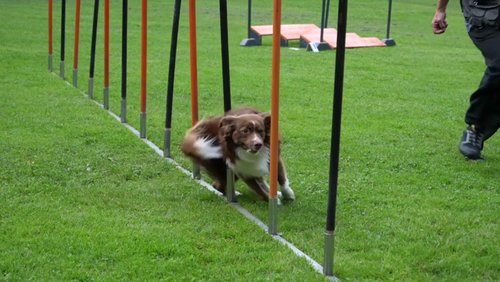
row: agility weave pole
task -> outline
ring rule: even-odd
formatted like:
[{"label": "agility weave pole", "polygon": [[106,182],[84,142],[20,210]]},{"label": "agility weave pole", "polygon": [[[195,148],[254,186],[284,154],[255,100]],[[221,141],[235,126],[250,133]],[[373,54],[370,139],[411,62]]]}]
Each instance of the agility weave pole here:
[{"label": "agility weave pole", "polygon": [[104,0],[104,80],[103,101],[103,105],[105,109],[109,109],[109,58],[110,52],[109,54],[110,47],[109,49],[110,33],[110,0]]},{"label": "agility weave pole", "polygon": [[61,32],[60,53],[60,76],[63,80],[65,77],[65,71],[64,73],[65,67],[65,39],[66,19],[66,0],[62,0],[61,7]]},{"label": "agility weave pole", "polygon": [[74,33],[75,31],[74,42],[74,48],[73,53],[74,51],[73,60],[73,85],[74,87],[78,87],[78,71],[79,49],[80,27],[81,2],[81,0],[76,0],[75,19],[75,26]]},{"label": "agility weave pole", "polygon": [[[190,67],[191,89],[191,115],[192,127],[198,122],[198,87],[197,64],[197,54],[196,21],[196,0],[189,0],[189,31],[190,53]],[[195,163],[193,163],[193,178],[200,179],[201,177],[200,167]]]},{"label": "agility weave pole", "polygon": [[95,58],[96,46],[97,34],[98,20],[99,4],[99,0],[94,0],[93,22],[92,29],[91,43],[90,64],[89,70],[88,91],[88,97],[92,99],[93,99],[94,82],[95,66]]},{"label": "agility weave pole", "polygon": [[179,25],[180,18],[181,0],[175,0],[173,18],[171,38],[170,55],[169,63],[168,82],[167,87],[166,110],[165,122],[164,143],[164,155],[167,159],[171,157],[171,138],[172,120],[173,98],[174,93],[175,73],[176,62],[177,52],[177,48]]},{"label": "agility weave pole", "polygon": [[271,125],[270,148],[270,173],[269,180],[270,184],[269,195],[269,225],[268,232],[273,235],[278,234],[277,219],[278,202],[277,191],[278,168],[279,154],[278,156],[279,146],[279,93],[280,71],[280,48],[281,11],[281,0],[274,0],[273,17],[273,30],[272,53],[272,68],[271,91]]},{"label": "agility weave pole", "polygon": [[123,0],[122,5],[122,47],[121,62],[122,66],[121,81],[121,102],[120,121],[124,124],[127,120],[127,37],[128,29],[127,31],[128,25],[128,0]]},{"label": "agility weave pole", "polygon": [[348,0],[339,0],[338,17],[337,49],[336,50],[335,68],[334,91],[332,122],[332,131],[330,155],[329,182],[328,202],[326,224],[325,239],[324,274],[328,276],[333,276],[334,252],[334,245],[336,221],[336,209],[337,201],[338,179],[340,145],[341,123],[344,71],[346,40],[347,16]]},{"label": "agility weave pole", "polygon": [[53,71],[53,2],[52,0],[48,0],[48,71],[51,72]]},{"label": "agility weave pole", "polygon": [[146,111],[147,93],[147,11],[148,7],[147,4],[147,0],[142,0],[141,21],[141,96],[140,103],[141,101],[140,126],[140,138],[146,138],[146,123],[147,115]]}]

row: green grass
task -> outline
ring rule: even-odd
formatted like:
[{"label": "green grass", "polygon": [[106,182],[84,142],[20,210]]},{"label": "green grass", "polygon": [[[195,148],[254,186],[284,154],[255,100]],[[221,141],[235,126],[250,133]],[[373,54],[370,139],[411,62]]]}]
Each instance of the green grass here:
[{"label": "green grass", "polygon": [[[82,6],[79,89],[72,88],[47,71],[46,1],[2,1],[0,5],[1,104],[0,109],[0,277],[4,280],[245,280],[316,281],[324,279],[303,260],[298,258],[225,203],[176,170],[82,94],[87,85],[92,5],[85,0]],[[484,68],[481,56],[467,37],[457,2],[450,3],[448,32],[438,37],[432,34],[430,23],[436,5],[432,1],[414,0],[394,3],[392,37],[397,41],[397,47],[347,50],[346,61],[335,263],[335,274],[343,280],[492,281],[500,280],[498,225],[500,174],[500,139],[496,135],[484,145],[485,162],[467,162],[460,155],[457,148],[469,95],[478,84]],[[287,239],[318,261],[322,262],[327,188],[333,82],[334,52],[312,53],[283,48],[281,62],[281,130],[284,138],[283,153],[297,200],[279,208],[279,229]],[[233,105],[252,105],[267,111],[270,106],[271,39],[266,38],[262,47],[244,49],[237,46],[246,34],[246,1],[228,1]],[[173,1],[149,1],[148,138],[160,146],[163,142],[166,85]],[[198,26],[200,117],[219,114],[223,111],[218,23],[218,1],[198,1]],[[191,166],[177,148],[190,123],[189,100],[190,96],[187,3],[183,0],[174,100],[173,157],[187,168]],[[129,45],[129,123],[139,129],[140,3],[134,0],[130,4]],[[367,36],[385,37],[386,3],[362,0],[350,2],[348,30]],[[111,112],[120,113],[120,4],[111,10]],[[283,3],[283,23],[319,23],[321,3],[294,0]],[[240,183],[239,203],[267,223],[267,206]],[[66,53],[67,80],[71,80],[74,3],[69,0]],[[271,24],[272,3],[253,0],[256,24]],[[102,31],[98,35],[95,97],[102,103]],[[59,41],[59,2],[55,0],[55,63],[58,67]],[[335,25],[336,4],[332,2],[331,26]]]}]

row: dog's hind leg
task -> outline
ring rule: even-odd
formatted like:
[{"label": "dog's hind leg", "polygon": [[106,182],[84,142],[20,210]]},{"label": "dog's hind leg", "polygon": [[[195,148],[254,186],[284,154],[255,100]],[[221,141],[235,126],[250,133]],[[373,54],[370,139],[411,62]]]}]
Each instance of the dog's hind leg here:
[{"label": "dog's hind leg", "polygon": [[205,160],[199,160],[200,163],[212,180],[214,180],[213,187],[217,189],[220,192],[225,195],[226,193],[226,181],[227,183],[226,174],[226,165],[222,159],[207,159]]}]

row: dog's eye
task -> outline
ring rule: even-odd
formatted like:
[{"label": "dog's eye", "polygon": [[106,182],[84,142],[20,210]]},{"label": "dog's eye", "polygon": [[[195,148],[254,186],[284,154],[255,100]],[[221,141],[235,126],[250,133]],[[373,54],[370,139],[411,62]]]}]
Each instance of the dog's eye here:
[{"label": "dog's eye", "polygon": [[243,134],[247,134],[250,133],[250,129],[248,128],[243,128],[242,131]]}]

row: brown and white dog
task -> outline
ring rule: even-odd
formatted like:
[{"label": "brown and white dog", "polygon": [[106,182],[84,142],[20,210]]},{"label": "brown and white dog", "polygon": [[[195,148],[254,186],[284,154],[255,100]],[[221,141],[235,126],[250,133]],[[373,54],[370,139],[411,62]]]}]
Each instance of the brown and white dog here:
[{"label": "brown and white dog", "polygon": [[[269,187],[264,178],[269,174],[270,128],[271,117],[269,113],[263,113],[250,108],[241,108],[227,113],[223,116],[218,116],[205,119],[199,122],[192,128],[187,131],[181,147],[182,151],[207,171],[210,177],[215,181],[214,187],[224,195],[226,191],[226,165],[233,171],[237,179],[241,179],[263,199],[268,200]],[[278,180],[282,196],[286,199],[295,200],[294,191],[290,188],[283,160],[280,156],[278,166]]]}]

